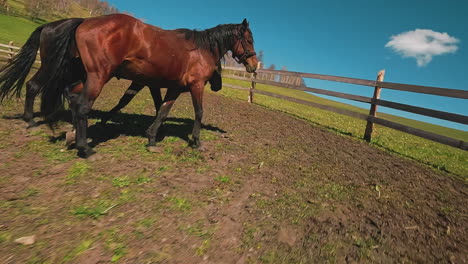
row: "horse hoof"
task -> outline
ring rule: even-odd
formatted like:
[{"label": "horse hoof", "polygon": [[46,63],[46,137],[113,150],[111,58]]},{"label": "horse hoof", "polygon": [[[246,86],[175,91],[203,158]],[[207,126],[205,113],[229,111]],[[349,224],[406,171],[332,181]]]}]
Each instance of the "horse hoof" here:
[{"label": "horse hoof", "polygon": [[84,149],[80,149],[78,152],[78,156],[81,158],[87,159],[88,158],[94,154],[97,153],[91,148],[88,148]]},{"label": "horse hoof", "polygon": [[193,141],[195,140],[191,140],[189,143],[189,146],[193,149],[203,149],[201,144],[199,140]]},{"label": "horse hoof", "polygon": [[76,137],[75,130],[74,131],[70,131],[66,133],[65,138],[65,144],[66,146],[70,146],[75,140]]}]

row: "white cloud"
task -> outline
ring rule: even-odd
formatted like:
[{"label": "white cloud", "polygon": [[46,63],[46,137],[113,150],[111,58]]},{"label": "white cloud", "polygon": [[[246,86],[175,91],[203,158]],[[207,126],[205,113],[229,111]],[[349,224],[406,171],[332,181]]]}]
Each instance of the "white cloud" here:
[{"label": "white cloud", "polygon": [[392,36],[390,41],[384,46],[392,49],[404,57],[411,57],[415,58],[419,67],[426,66],[431,61],[433,56],[442,55],[448,53],[454,53],[458,50],[458,46],[456,44],[460,41],[456,38],[451,36],[446,33],[434,32],[436,31],[425,29],[415,29],[417,30],[405,32]]}]

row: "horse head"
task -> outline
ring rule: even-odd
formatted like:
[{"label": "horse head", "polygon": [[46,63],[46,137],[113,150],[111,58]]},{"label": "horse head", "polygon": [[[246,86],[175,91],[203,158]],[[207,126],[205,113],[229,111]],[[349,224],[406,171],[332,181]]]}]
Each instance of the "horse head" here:
[{"label": "horse head", "polygon": [[238,32],[232,52],[233,57],[239,64],[243,64],[246,68],[246,72],[252,73],[256,70],[258,62],[254,48],[254,42],[252,33],[249,27],[249,24],[245,18],[242,23],[238,27]]}]

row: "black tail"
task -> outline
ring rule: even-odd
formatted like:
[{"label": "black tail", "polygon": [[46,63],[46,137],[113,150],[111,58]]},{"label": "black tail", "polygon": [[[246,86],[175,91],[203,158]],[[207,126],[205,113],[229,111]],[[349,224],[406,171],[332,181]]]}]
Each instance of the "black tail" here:
[{"label": "black tail", "polygon": [[76,28],[83,22],[83,19],[70,19],[61,25],[50,45],[49,52],[47,59],[48,71],[50,73],[49,77],[42,90],[41,103],[41,111],[48,121],[53,122],[51,118],[54,113],[63,107],[64,98],[67,92],[67,88],[71,83],[71,77],[73,74],[73,62],[76,61],[72,53],[72,48],[76,46],[75,37]]},{"label": "black tail", "polygon": [[45,25],[44,25],[37,28],[31,35],[24,46],[21,49],[17,55],[13,57],[12,61],[3,67],[0,71],[0,103],[9,98],[14,94],[18,97],[20,96],[22,88],[26,78],[29,73],[32,66],[36,58],[37,52],[39,48],[40,44],[40,38],[42,30]]}]

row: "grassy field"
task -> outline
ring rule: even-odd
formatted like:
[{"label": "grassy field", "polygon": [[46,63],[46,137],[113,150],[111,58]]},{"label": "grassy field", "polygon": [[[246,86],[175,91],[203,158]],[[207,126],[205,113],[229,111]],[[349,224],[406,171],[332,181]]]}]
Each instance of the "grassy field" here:
[{"label": "grassy field", "polygon": [[[372,144],[376,146],[405,157],[428,165],[441,170],[450,172],[462,177],[466,180],[468,179],[468,152],[421,138],[385,127],[377,126],[376,130],[373,136]],[[340,134],[357,139],[362,139],[366,123],[365,121],[334,113],[262,95],[256,94],[254,102],[259,105],[289,113]],[[329,100],[300,91],[261,84],[257,84],[257,89],[297,98],[367,114],[369,110]],[[432,132],[463,140],[468,142],[468,132],[458,130],[435,125],[386,114],[379,114],[379,117],[410,126]],[[224,96],[232,97],[243,100],[247,100],[247,92],[228,88],[224,88],[221,92]],[[224,78],[224,82],[238,85],[246,87],[250,85],[248,82]]]},{"label": "grassy field", "polygon": [[37,28],[40,24],[34,22],[28,19],[19,17],[14,17],[0,14],[0,43],[8,45],[9,41],[14,41],[14,46],[20,46],[25,43],[30,34]]},{"label": "grassy field", "polygon": [[[41,25],[41,22],[33,21],[27,17],[17,17],[0,14],[0,43],[4,44],[8,44],[9,41],[14,41],[14,46],[20,46],[25,43],[27,39],[34,29]],[[70,8],[69,14],[62,14],[55,12],[49,14],[42,18],[42,22],[59,20],[68,17],[89,17],[89,12],[85,9],[84,9],[76,3],[72,2]],[[25,15],[26,13],[24,6],[24,0],[10,0],[9,3],[11,12],[17,13]]]}]

